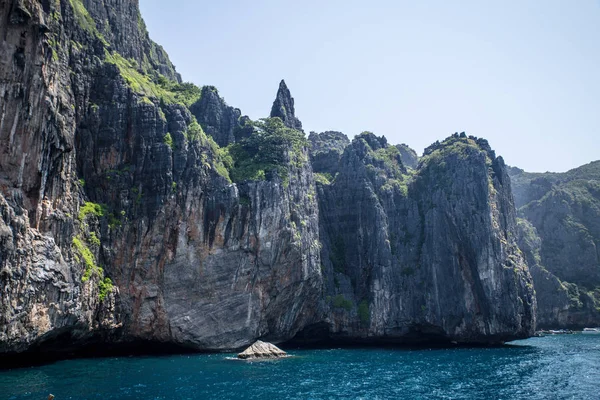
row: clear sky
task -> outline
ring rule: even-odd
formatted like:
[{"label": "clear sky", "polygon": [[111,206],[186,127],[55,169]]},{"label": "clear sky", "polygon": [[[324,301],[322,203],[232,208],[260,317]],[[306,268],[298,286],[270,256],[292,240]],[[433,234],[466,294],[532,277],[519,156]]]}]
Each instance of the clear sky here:
[{"label": "clear sky", "polygon": [[226,101],[254,119],[268,116],[280,80],[284,78],[295,99],[296,112],[306,131],[339,130],[351,137],[365,130],[386,136],[391,144],[406,143],[421,153],[424,147],[457,131],[486,138],[507,163],[532,171],[564,171],[600,158],[600,0],[456,0],[372,0],[368,1],[340,0],[222,0],[218,1],[176,0],[140,0],[142,12],[152,38],[165,48],[185,81],[216,86]]}]

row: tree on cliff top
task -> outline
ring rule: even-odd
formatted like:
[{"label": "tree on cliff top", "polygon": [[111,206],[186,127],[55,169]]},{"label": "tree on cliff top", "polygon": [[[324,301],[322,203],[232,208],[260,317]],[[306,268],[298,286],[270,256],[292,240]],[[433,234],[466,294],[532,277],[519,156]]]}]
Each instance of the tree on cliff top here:
[{"label": "tree on cliff top", "polygon": [[303,132],[285,126],[279,117],[262,119],[253,123],[253,133],[240,141],[227,147],[229,158],[227,164],[232,180],[236,182],[247,180],[261,180],[270,179],[275,172],[285,181],[287,176],[288,164],[297,165],[306,161],[302,151],[308,144]]}]

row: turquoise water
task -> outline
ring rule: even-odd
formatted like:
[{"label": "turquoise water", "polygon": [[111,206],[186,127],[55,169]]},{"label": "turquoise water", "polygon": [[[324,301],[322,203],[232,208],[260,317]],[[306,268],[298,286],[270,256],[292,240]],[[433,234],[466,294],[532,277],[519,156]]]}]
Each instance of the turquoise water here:
[{"label": "turquoise water", "polygon": [[290,351],[295,357],[276,361],[248,362],[227,359],[224,354],[112,358],[63,361],[39,367],[0,371],[0,399],[28,399],[45,400],[50,392],[57,400],[80,399],[355,399],[600,399],[600,336],[588,336],[580,334],[529,339],[498,348],[410,349],[343,349]]}]

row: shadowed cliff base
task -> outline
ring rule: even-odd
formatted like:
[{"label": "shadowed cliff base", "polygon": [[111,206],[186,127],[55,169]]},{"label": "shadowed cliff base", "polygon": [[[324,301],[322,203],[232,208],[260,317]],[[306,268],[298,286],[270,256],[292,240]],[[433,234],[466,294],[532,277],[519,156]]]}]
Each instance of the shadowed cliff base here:
[{"label": "shadowed cliff base", "polygon": [[39,346],[35,346],[23,353],[4,353],[0,359],[0,370],[20,368],[42,365],[65,360],[87,358],[126,357],[135,356],[165,356],[183,354],[205,354],[210,352],[179,345],[172,343],[135,340],[125,342],[115,343],[92,341],[75,346],[63,338],[58,337],[50,342],[45,342]]},{"label": "shadowed cliff base", "polygon": [[[73,346],[68,333],[36,346],[23,353],[4,353],[0,359],[0,370],[16,369],[44,365],[66,360],[120,357],[145,357],[210,354],[236,353],[244,349],[244,347],[215,351],[211,351],[165,342],[136,340],[114,343],[93,340]],[[332,336],[328,330],[321,331],[322,327],[309,327],[291,340],[275,344],[287,353],[302,349],[361,348],[385,348],[403,350],[439,349],[464,348],[479,348],[508,347],[512,345],[501,340],[495,341],[460,343],[455,342],[440,334],[430,333],[414,332],[401,338],[358,338],[338,336]],[[510,340],[519,340],[512,337]]]},{"label": "shadowed cliff base", "polygon": [[372,337],[359,337],[333,333],[327,323],[321,323],[307,327],[290,340],[278,345],[284,349],[303,348],[310,348],[321,349],[343,347],[351,348],[356,347],[415,348],[443,348],[466,347],[491,347],[504,346],[511,341],[526,339],[530,337],[527,333],[520,337],[516,337],[513,333],[475,338],[468,341],[456,341],[444,334],[443,329],[433,326],[413,326],[408,328],[398,329],[405,332],[401,335]]}]

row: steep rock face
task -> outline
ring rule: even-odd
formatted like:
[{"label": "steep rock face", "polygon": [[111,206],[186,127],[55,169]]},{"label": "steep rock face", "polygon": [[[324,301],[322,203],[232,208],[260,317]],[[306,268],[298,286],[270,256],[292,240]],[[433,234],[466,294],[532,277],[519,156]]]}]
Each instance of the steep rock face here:
[{"label": "steep rock face", "polygon": [[542,264],[552,273],[558,274],[566,280],[581,285],[600,288],[600,259],[598,245],[600,245],[600,193],[600,182],[581,183],[579,187],[571,187],[566,190],[560,189],[549,192],[543,199],[523,207],[520,211],[535,227],[543,239],[540,252]]},{"label": "steep rock face", "polygon": [[[556,173],[530,174],[516,168],[511,168],[511,178],[516,184],[515,197],[520,204],[519,213],[523,220],[521,224],[521,247],[526,254],[531,252],[533,262],[528,263],[543,272],[533,273],[538,299],[540,325],[547,327],[562,327],[577,328],[600,325],[600,220],[600,162],[594,162],[562,174]],[[537,243],[532,247],[527,243]]]},{"label": "steep rock face", "polygon": [[310,132],[308,139],[311,145],[310,157],[312,166],[314,171],[320,173],[324,173],[335,174],[340,166],[338,165],[345,148],[349,145],[350,142],[347,136],[340,132],[330,131],[320,133]]},{"label": "steep rock face", "polygon": [[24,351],[41,341],[50,342],[58,336],[63,335],[62,349],[48,346],[47,351],[60,351],[69,350],[69,341],[88,341],[92,336],[105,338],[120,328],[119,316],[115,309],[115,297],[110,295],[100,303],[94,283],[81,283],[82,271],[63,254],[53,238],[42,235],[39,231],[30,227],[27,212],[17,202],[19,197],[14,191],[8,201],[0,195],[0,278],[1,297],[0,304],[0,353],[7,353]]},{"label": "steep rock face", "polygon": [[270,117],[278,117],[283,121],[285,125],[293,129],[302,130],[302,123],[295,115],[294,99],[293,99],[289,90],[284,80],[281,80],[279,88],[271,110]]},{"label": "steep rock face", "polygon": [[[101,83],[96,92],[103,98],[93,98],[100,115],[92,114],[79,149],[84,161],[90,157],[94,162],[80,165],[90,197],[96,203],[105,204],[118,221],[112,228],[110,218],[104,222],[99,236],[108,240],[102,247],[102,260],[121,293],[125,339],[141,339],[174,343],[194,348],[215,350],[242,347],[262,336],[279,341],[290,337],[306,323],[311,321],[320,288],[319,255],[312,242],[318,241],[317,204],[307,194],[315,189],[309,164],[291,166],[287,185],[278,180],[230,184],[219,168],[219,161],[209,139],[201,133],[200,140],[189,140],[193,120],[189,112],[181,105],[160,106],[135,99],[131,102],[117,96],[132,94],[119,85],[107,94],[100,91]],[[126,112],[113,108],[115,104],[129,104]],[[164,138],[168,132],[173,142],[168,144]]]},{"label": "steep rock face", "polygon": [[542,241],[538,235],[536,229],[527,220],[518,219],[518,242],[531,272],[534,284],[538,306],[537,311],[537,327],[541,329],[572,328],[580,328],[598,325],[600,313],[595,304],[594,294],[583,291],[575,284],[563,281],[540,265],[541,259],[540,254]]},{"label": "steep rock face", "polygon": [[418,164],[419,158],[416,152],[406,144],[396,145],[400,153],[401,160],[406,167],[409,168],[415,169]]},{"label": "steep rock face", "polygon": [[[80,9],[76,14],[77,22],[85,29],[98,32],[117,52],[127,59],[134,59],[141,68],[154,71],[174,81],[180,82],[181,78],[175,69],[164,49],[150,39],[139,10],[139,0],[128,1],[112,0],[72,0],[71,4],[76,8]],[[84,15],[88,12],[91,20]]]},{"label": "steep rock face", "polygon": [[216,88],[209,86],[204,86],[202,90],[200,99],[189,108],[208,135],[212,136],[215,141],[218,145],[223,147],[235,142],[236,140],[235,134],[236,130],[240,130],[242,126],[240,122],[241,114],[240,110],[227,105],[224,100],[220,97]]},{"label": "steep rock face", "polygon": [[[321,287],[318,244],[318,212],[311,169],[307,162],[289,165],[286,183],[276,177],[268,181],[231,184],[214,143],[197,123],[185,104],[197,102],[198,88],[178,84],[178,76],[168,72],[168,59],[155,58],[153,45],[137,54],[140,37],[129,36],[133,16],[138,16],[137,3],[90,2],[89,10],[76,0],[42,6],[36,2],[23,2],[27,17],[17,17],[10,1],[0,1],[2,20],[16,20],[14,24],[2,25],[2,106],[2,122],[0,127],[2,196],[0,283],[2,290],[0,326],[0,351],[7,353],[50,348],[74,348],[93,342],[117,343],[135,340],[166,342],[199,349],[231,349],[249,344],[261,336],[283,341],[314,320]],[[116,22],[103,30],[96,25],[106,12],[121,10]]]},{"label": "steep rock face", "polygon": [[[71,59],[62,51],[76,45],[75,40],[86,38],[85,32],[78,31],[73,24],[77,17],[69,3],[41,3],[30,1],[0,1],[0,20],[11,22],[1,24],[0,105],[0,145],[2,153],[0,160],[0,198],[2,238],[0,242],[0,352],[23,351],[43,341],[51,341],[59,335],[68,343],[72,340],[87,340],[94,336],[106,336],[107,332],[118,331],[120,325],[116,298],[118,290],[101,289],[97,277],[85,279],[86,261],[71,249],[72,239],[81,228],[72,215],[77,215],[80,195],[75,168],[75,127],[77,116],[77,98],[69,63],[82,63],[76,56]],[[86,255],[90,261],[95,257],[92,249]],[[89,45],[93,47],[97,39],[89,38]]]},{"label": "steep rock face", "polygon": [[332,184],[318,184],[323,249],[322,260],[325,267],[326,301],[330,310],[330,328],[332,337],[364,340],[415,341],[427,339],[466,342],[497,342],[531,335],[535,324],[535,302],[531,278],[515,242],[516,224],[509,179],[502,159],[496,157],[485,140],[455,136],[428,148],[415,173],[410,175],[402,163],[398,149],[370,133],[364,133],[355,138],[342,157],[338,174]]}]

